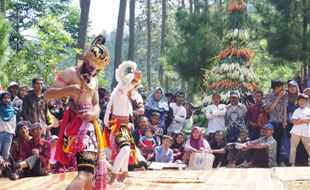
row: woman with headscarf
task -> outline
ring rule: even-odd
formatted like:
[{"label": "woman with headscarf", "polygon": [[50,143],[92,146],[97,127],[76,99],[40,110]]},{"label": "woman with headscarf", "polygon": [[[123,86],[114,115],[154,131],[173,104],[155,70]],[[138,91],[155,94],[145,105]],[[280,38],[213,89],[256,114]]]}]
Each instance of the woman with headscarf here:
[{"label": "woman with headscarf", "polygon": [[199,127],[194,127],[191,132],[190,138],[185,145],[185,152],[183,158],[183,163],[188,163],[188,162],[190,158],[190,154],[193,153],[197,152],[210,151],[210,146],[207,141],[203,138],[203,129]]},{"label": "woman with headscarf", "polygon": [[9,153],[11,144],[13,140],[13,135],[15,134],[16,120],[16,110],[12,107],[10,97],[10,93],[6,91],[0,94],[0,99],[1,103],[0,108],[0,156],[4,157],[4,161],[9,159]]},{"label": "woman with headscarf", "polygon": [[165,125],[166,115],[169,109],[169,106],[166,98],[164,94],[164,90],[161,88],[157,88],[152,92],[154,93],[150,94],[146,101],[145,108],[145,116],[149,118],[151,117],[153,112],[157,112],[160,113],[160,120],[158,126],[159,127],[163,129]]},{"label": "woman with headscarf", "polygon": [[176,136],[174,140],[174,142],[171,147],[172,151],[173,149],[174,162],[176,162],[177,160],[177,162],[181,161],[185,151],[184,146],[185,145],[184,140],[184,134],[180,132],[181,133],[176,134]]}]

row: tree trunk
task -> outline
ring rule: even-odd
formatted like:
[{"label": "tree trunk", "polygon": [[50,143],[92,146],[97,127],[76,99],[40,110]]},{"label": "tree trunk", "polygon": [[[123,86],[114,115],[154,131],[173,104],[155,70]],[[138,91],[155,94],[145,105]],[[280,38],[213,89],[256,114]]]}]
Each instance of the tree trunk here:
[{"label": "tree trunk", "polygon": [[185,8],[185,0],[182,0],[181,3],[183,8]]},{"label": "tree trunk", "polygon": [[303,36],[302,45],[303,57],[304,73],[304,77],[305,79],[307,75],[308,61],[308,55],[307,38],[308,22],[309,22],[307,16],[307,8],[306,10],[307,5],[307,3],[306,5],[307,0],[303,0]]},{"label": "tree trunk", "polygon": [[128,55],[128,60],[134,61],[134,56],[135,40],[135,0],[130,0],[130,9],[129,27],[129,38]]},{"label": "tree trunk", "polygon": [[[115,51],[114,65],[114,69],[117,69],[121,62],[122,58],[122,53],[123,37],[125,20],[126,12],[127,0],[120,0],[119,9],[118,19],[116,36]],[[117,82],[114,76],[113,79],[113,80],[111,88],[112,90],[115,85],[116,87]]]},{"label": "tree trunk", "polygon": [[182,80],[181,87],[181,91],[184,92],[186,91],[185,80]]},{"label": "tree trunk", "polygon": [[209,7],[209,0],[205,0],[205,11],[208,11]]},{"label": "tree trunk", "polygon": [[168,92],[169,92],[169,77],[167,76],[165,76],[165,91]]},{"label": "tree trunk", "polygon": [[[165,45],[166,29],[166,0],[162,0],[162,16],[161,33],[161,49],[160,53],[162,57],[165,53]],[[162,62],[159,66],[159,80],[161,87],[163,84],[164,67],[163,63]]]},{"label": "tree trunk", "polygon": [[1,0],[0,3],[1,8],[1,12],[4,18],[6,17],[6,0]]},{"label": "tree trunk", "polygon": [[193,11],[193,0],[189,0],[190,8],[190,13],[194,12]]},{"label": "tree trunk", "polygon": [[147,79],[149,91],[151,90],[151,0],[147,0]]},{"label": "tree trunk", "polygon": [[196,88],[196,83],[195,83],[191,81],[190,81],[186,84],[188,84],[187,87],[186,98],[189,102],[193,102],[193,98],[194,92]]},{"label": "tree trunk", "polygon": [[78,46],[77,44],[78,49],[82,50],[81,54],[77,54],[76,59],[76,61],[82,58],[82,54],[84,53],[86,36],[88,24],[89,12],[91,0],[80,0],[80,10],[81,8],[80,17],[79,31],[78,38]]}]

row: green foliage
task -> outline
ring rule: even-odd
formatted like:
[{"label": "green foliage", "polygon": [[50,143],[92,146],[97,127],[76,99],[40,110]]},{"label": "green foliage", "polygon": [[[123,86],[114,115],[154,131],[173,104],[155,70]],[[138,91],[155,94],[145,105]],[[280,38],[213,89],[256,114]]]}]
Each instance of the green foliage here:
[{"label": "green foliage", "polygon": [[[172,37],[169,39],[167,44],[171,46],[168,51],[169,61],[182,79],[188,81],[195,81],[195,85],[202,83],[203,79],[203,72],[202,68],[211,68],[214,60],[213,59],[216,55],[220,49],[220,43],[217,37],[222,35],[221,32],[222,32],[221,28],[217,25],[213,27],[211,21],[210,15],[215,16],[219,15],[215,13],[218,9],[209,9],[210,13],[205,10],[197,11],[190,13],[182,7],[179,7],[176,13],[176,25],[178,33],[178,37]],[[195,89],[195,86],[193,90],[196,91],[199,89]]]},{"label": "green foliage", "polygon": [[31,29],[37,35],[37,40],[32,41],[28,41],[24,44],[24,48],[18,52],[14,54],[10,61],[5,68],[6,72],[11,80],[22,82],[31,81],[31,78],[35,76],[42,76],[48,85],[54,79],[57,69],[61,69],[63,64],[71,60],[71,62],[77,51],[72,47],[73,40],[68,33],[64,30],[64,26],[55,18],[50,15],[41,18]]},{"label": "green foliage", "polygon": [[0,20],[0,58],[0,87],[2,86],[6,86],[8,82],[8,77],[6,73],[4,71],[4,65],[7,61],[7,57],[8,51],[7,53],[8,45],[8,35],[11,29],[9,24],[1,15]]},{"label": "green foliage", "polygon": [[10,45],[13,51],[17,51],[21,50],[27,40],[23,32],[27,31],[35,25],[36,23],[47,15],[51,15],[65,25],[65,30],[70,33],[71,37],[76,37],[78,33],[79,16],[79,12],[77,8],[73,8],[70,4],[72,0],[48,0],[50,1],[42,0],[7,0],[7,18],[11,23],[13,30],[10,36]]},{"label": "green foliage", "polygon": [[303,17],[310,19],[310,6],[309,1],[305,1],[306,5],[299,1],[281,0],[262,0],[255,2],[255,4],[258,14],[261,18],[261,28],[260,32],[264,38],[266,38],[268,43],[268,47],[267,49],[270,54],[276,58],[280,58],[289,61],[301,61],[304,59],[302,58],[309,59],[310,51],[302,51],[303,45],[310,46],[310,33],[309,29],[305,31],[305,36],[303,36]]},{"label": "green foliage", "polygon": [[279,77],[284,81],[292,80],[293,79],[300,74],[301,69],[303,65],[299,62],[294,63],[277,59],[276,59],[270,55],[269,54],[267,50],[267,44],[266,39],[264,39],[259,41],[259,50],[256,55],[253,61],[255,63],[254,66],[255,71],[258,77],[259,83],[260,86],[263,91],[266,92],[270,89],[271,85],[271,80],[277,77]]}]

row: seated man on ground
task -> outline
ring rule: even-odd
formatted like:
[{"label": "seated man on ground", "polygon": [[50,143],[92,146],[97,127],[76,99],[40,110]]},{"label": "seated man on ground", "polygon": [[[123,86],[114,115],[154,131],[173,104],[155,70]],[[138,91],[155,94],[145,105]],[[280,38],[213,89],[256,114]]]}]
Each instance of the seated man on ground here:
[{"label": "seated man on ground", "polygon": [[215,159],[213,163],[213,168],[215,168],[227,165],[227,153],[226,146],[227,144],[225,140],[225,135],[223,131],[219,130],[215,131],[213,140],[211,140],[210,146],[212,150],[211,149],[211,153],[213,153],[215,157]]},{"label": "seated man on ground", "polygon": [[30,125],[29,123],[25,121],[22,121],[18,123],[16,127],[17,135],[15,139],[13,141],[11,147],[11,153],[10,153],[13,160],[16,162],[18,161],[19,154],[21,150],[21,146],[27,141],[28,141],[32,138],[29,134],[29,129]]},{"label": "seated man on ground", "polygon": [[18,164],[14,163],[11,163],[13,170],[18,171],[9,178],[13,180],[24,177],[41,176],[43,176],[48,175],[49,169],[50,150],[50,146],[49,142],[45,140],[41,137],[42,131],[42,125],[39,123],[34,123],[31,127],[31,133],[33,138],[28,141],[25,142],[21,147]]},{"label": "seated man on ground", "polygon": [[232,148],[228,148],[228,159],[229,163],[228,167],[235,167],[235,166],[240,164],[244,162],[245,161],[246,153],[246,152],[239,149],[238,144],[243,144],[248,142],[249,140],[248,135],[248,131],[244,129],[240,131],[239,139],[238,139],[236,144],[233,144],[236,146],[229,146]]},{"label": "seated man on ground", "polygon": [[272,137],[274,129],[272,124],[268,123],[264,125],[264,136],[256,140],[245,143],[245,145],[240,148],[244,151],[247,151],[248,156],[247,157],[245,162],[238,166],[241,167],[247,168],[252,167],[261,167],[266,168],[275,167],[277,166],[276,159],[276,155],[277,143],[275,139]]}]

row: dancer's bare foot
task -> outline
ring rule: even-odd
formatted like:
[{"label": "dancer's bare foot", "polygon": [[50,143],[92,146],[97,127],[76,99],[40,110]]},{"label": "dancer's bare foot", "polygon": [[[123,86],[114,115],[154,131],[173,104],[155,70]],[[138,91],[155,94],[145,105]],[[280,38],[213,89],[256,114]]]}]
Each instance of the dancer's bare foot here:
[{"label": "dancer's bare foot", "polygon": [[117,177],[117,174],[111,172],[110,174],[110,178],[108,182],[109,185],[112,185]]},{"label": "dancer's bare foot", "polygon": [[122,173],[118,175],[117,180],[117,181],[122,182],[124,182],[127,176],[128,176],[128,172],[122,172]]}]

